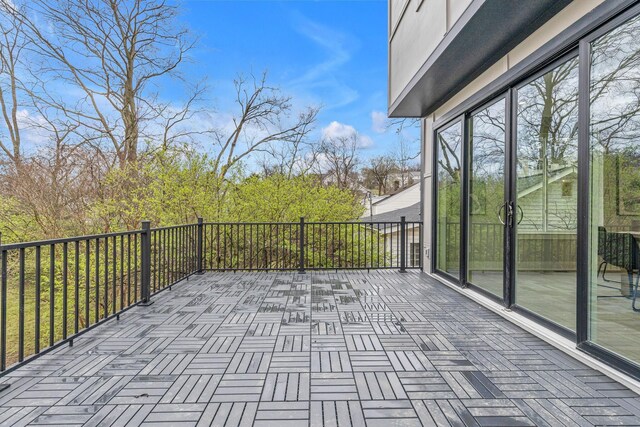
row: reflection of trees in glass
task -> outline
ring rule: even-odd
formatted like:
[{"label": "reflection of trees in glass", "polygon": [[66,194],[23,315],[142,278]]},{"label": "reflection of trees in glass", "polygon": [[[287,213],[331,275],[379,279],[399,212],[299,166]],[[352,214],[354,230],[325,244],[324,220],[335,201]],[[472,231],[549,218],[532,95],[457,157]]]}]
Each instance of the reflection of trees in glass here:
[{"label": "reflection of trees in glass", "polygon": [[518,167],[527,175],[537,170],[543,170],[545,163],[551,168],[573,164],[577,161],[578,103],[578,58],[573,58],[526,85],[518,91]]},{"label": "reflection of trees in glass", "polygon": [[460,216],[461,164],[462,133],[460,124],[457,123],[442,131],[437,133],[438,149],[438,173],[439,205],[444,217],[458,221]]},{"label": "reflection of trees in glass", "polygon": [[517,140],[517,173],[518,203],[522,217],[519,229],[546,231],[561,228],[575,231],[575,221],[570,221],[570,217],[575,214],[576,198],[561,199],[561,182],[557,181],[572,172],[577,162],[578,106],[578,58],[572,58],[523,86],[518,91]]},{"label": "reflection of trees in glass", "polygon": [[462,136],[460,130],[460,124],[455,124],[450,127],[437,134],[438,151],[439,177],[440,181],[449,180],[459,183],[460,177],[460,164],[461,144]]},{"label": "reflection of trees in glass", "polygon": [[437,242],[438,246],[436,259],[438,269],[455,274],[459,267],[460,226],[461,165],[462,131],[462,125],[458,122],[437,133],[436,139],[438,156],[437,171]]},{"label": "reflection of trees in glass", "polygon": [[604,224],[609,227],[628,227],[632,221],[640,217],[640,110],[640,16],[600,37],[592,43],[591,56],[590,99],[590,123],[592,162],[592,171],[597,176],[592,197],[594,205],[592,215],[603,215]]},{"label": "reflection of trees in glass", "polygon": [[640,16],[604,35],[592,44],[591,59],[590,97],[592,149],[600,149],[605,154],[623,150],[628,144],[636,143],[640,133]]},{"label": "reflection of trees in glass", "polygon": [[498,224],[497,215],[497,210],[504,201],[504,188],[505,138],[506,133],[505,122],[505,100],[502,99],[473,115],[470,122],[471,130],[471,170],[470,193],[470,213],[473,217],[474,224],[480,222]]}]

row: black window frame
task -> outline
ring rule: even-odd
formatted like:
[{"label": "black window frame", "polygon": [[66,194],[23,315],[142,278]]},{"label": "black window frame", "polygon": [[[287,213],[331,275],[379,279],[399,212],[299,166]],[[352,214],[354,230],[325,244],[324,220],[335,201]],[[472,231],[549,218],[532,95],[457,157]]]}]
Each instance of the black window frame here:
[{"label": "black window frame", "polygon": [[[576,332],[571,331],[516,305],[513,293],[514,274],[510,270],[515,264],[515,259],[505,259],[503,305],[515,309],[523,315],[576,343],[576,348],[635,378],[640,380],[640,362],[634,362],[590,341],[589,320],[589,212],[589,96],[583,95],[589,93],[590,43],[599,37],[640,14],[640,4],[633,0],[621,0],[617,2],[604,2],[588,13],[516,65],[433,122],[431,134],[433,144],[432,167],[432,198],[431,273],[461,287],[468,287],[479,293],[498,301],[494,295],[467,282],[467,243],[466,228],[468,224],[468,150],[469,138],[467,121],[471,114],[506,94],[507,130],[507,161],[505,170],[506,200],[513,200],[515,186],[513,179],[516,163],[510,156],[514,156],[515,130],[516,88],[573,55],[577,55],[579,79],[578,86],[578,155],[577,204],[578,208],[576,286]],[[459,279],[437,269],[437,218],[438,154],[437,133],[456,122],[461,121],[463,139],[462,143],[461,192],[460,275]],[[515,227],[505,234],[505,249],[515,243]],[[515,257],[515,249],[508,253]]]}]

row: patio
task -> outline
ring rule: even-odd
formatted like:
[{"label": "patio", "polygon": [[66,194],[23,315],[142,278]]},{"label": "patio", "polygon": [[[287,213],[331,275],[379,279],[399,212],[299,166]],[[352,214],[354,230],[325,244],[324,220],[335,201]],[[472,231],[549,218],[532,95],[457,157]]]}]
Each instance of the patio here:
[{"label": "patio", "polygon": [[343,273],[209,273],[191,278],[153,297],[153,306],[139,306],[75,339],[72,347],[63,346],[6,375],[2,380],[12,386],[0,394],[0,425],[242,425],[315,426],[468,425],[640,425],[640,400],[635,393],[584,365],[454,291],[417,272],[402,274],[392,271],[363,271]]}]

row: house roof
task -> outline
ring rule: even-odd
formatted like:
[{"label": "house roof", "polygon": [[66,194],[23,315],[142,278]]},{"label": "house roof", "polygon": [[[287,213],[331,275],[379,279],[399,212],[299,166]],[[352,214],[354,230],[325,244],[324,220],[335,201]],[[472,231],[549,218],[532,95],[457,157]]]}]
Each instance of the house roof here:
[{"label": "house roof", "polygon": [[419,180],[418,182],[415,183],[396,192],[391,194],[384,198],[373,203],[373,205],[375,205],[383,201],[387,201],[412,188],[415,186],[420,184]]},{"label": "house roof", "polygon": [[[542,171],[530,175],[518,177],[517,181],[518,193],[518,199],[542,188],[543,175]],[[547,182],[550,183],[555,182],[573,173],[577,172],[577,168],[573,165],[560,168],[549,172],[547,176]]]},{"label": "house roof", "polygon": [[410,206],[378,214],[371,216],[365,216],[361,217],[361,222],[398,222],[402,216],[405,216],[407,222],[416,222],[421,220],[420,215],[420,201]]}]

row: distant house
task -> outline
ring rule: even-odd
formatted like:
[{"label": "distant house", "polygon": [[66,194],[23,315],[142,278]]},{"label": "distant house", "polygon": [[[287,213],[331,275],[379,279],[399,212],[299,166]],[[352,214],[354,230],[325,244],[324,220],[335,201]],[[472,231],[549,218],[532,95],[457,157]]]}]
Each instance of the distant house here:
[{"label": "distant house", "polygon": [[400,233],[400,228],[397,224],[403,216],[408,223],[406,227],[406,243],[407,267],[420,267],[420,251],[421,245],[419,230],[416,223],[421,222],[420,203],[420,187],[417,183],[407,188],[395,194],[373,203],[369,212],[361,217],[361,222],[370,222],[384,237],[384,245],[387,252],[399,257]]},{"label": "distant house", "polygon": [[412,185],[420,180],[420,170],[410,170],[403,173],[399,172],[394,172],[388,175],[388,180],[389,184],[392,191],[397,191],[402,188],[406,188]]},{"label": "distant house", "polygon": [[[412,205],[420,201],[420,187],[419,182],[398,192],[383,198],[371,204],[371,208],[363,215],[368,216],[375,215],[404,208]],[[397,221],[400,218],[399,215]]]},{"label": "distant house", "polygon": [[518,215],[519,227],[520,232],[530,231],[534,232],[545,231],[569,231],[575,233],[577,226],[576,216],[577,196],[577,166],[571,166],[563,167],[550,171],[545,180],[542,171],[527,176],[519,177],[517,182],[518,190],[518,204],[520,211]]}]

